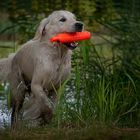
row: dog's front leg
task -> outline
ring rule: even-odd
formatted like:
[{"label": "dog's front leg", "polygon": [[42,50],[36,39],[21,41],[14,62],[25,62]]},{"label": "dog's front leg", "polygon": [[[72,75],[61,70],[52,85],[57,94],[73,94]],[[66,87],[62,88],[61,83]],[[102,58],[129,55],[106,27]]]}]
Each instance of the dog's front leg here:
[{"label": "dog's front leg", "polygon": [[33,96],[30,101],[30,105],[29,105],[27,110],[24,112],[24,116],[26,119],[35,120],[40,120],[42,124],[42,119],[43,121],[43,123],[49,123],[52,118],[54,107],[53,101],[48,97],[48,93],[45,93],[47,92],[43,90],[42,86],[38,83],[39,84],[32,82],[31,85],[32,96]]}]

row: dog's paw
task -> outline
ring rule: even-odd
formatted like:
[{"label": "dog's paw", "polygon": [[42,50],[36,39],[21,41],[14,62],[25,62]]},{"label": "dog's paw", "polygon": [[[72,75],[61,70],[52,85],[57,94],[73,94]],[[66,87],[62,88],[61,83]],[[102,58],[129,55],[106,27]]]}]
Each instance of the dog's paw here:
[{"label": "dog's paw", "polygon": [[24,107],[23,114],[23,119],[26,120],[36,120],[40,118],[43,118],[45,115],[45,118],[51,118],[50,115],[51,117],[55,106],[53,102],[47,97],[44,98],[40,100],[36,99],[32,97],[31,97],[27,99]]}]

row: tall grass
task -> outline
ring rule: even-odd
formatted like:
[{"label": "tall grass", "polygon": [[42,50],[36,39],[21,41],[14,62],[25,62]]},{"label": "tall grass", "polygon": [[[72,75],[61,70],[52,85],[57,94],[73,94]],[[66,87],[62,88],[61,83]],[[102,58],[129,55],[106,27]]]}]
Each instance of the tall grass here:
[{"label": "tall grass", "polygon": [[[118,3],[123,10],[116,8],[118,10],[116,18],[111,19],[106,21],[101,19],[97,20],[108,32],[106,32],[99,34],[104,40],[103,44],[100,43],[95,45],[96,41],[90,41],[94,43],[85,42],[81,44],[81,47],[74,53],[73,58],[73,73],[70,80],[67,85],[68,89],[63,94],[61,100],[64,104],[60,104],[60,111],[62,116],[60,117],[62,122],[69,122],[80,125],[82,124],[86,125],[93,121],[99,121],[103,123],[107,123],[123,127],[140,127],[140,86],[139,88],[140,80],[140,47],[139,43],[140,39],[139,32],[140,26],[140,22],[139,18],[140,13],[138,9],[137,1],[133,2],[133,7],[126,6],[126,3]],[[102,44],[102,48],[106,48],[110,51],[105,54],[105,51],[100,51],[101,46]],[[69,97],[71,99],[69,102]],[[62,110],[65,112],[61,112]]]},{"label": "tall grass", "polygon": [[[75,125],[87,125],[92,122],[97,121],[104,123],[111,124],[123,127],[138,127],[140,122],[139,121],[139,99],[136,97],[139,97],[139,92],[137,88],[137,82],[124,68],[122,72],[122,67],[121,58],[119,61],[117,57],[111,58],[113,57],[108,58],[102,57],[98,48],[100,46],[96,46],[88,42],[84,42],[79,49],[74,52],[73,59],[73,64],[72,62],[73,68],[71,78],[66,85],[66,89],[63,93],[58,104],[59,108],[58,113],[59,111],[59,122],[63,123],[67,122],[71,123]],[[56,119],[57,121],[57,116]]]}]

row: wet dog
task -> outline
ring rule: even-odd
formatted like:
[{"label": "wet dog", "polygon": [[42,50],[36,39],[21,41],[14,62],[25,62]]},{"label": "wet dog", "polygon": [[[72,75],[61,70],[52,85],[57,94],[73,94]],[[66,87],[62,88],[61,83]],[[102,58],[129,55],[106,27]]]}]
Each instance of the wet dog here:
[{"label": "wet dog", "polygon": [[39,26],[33,39],[24,44],[14,55],[9,58],[0,61],[0,75],[4,75],[3,74],[6,68],[8,77],[11,87],[12,93],[12,110],[11,121],[12,127],[14,130],[17,126],[19,118],[19,114],[23,104],[25,95],[29,89],[32,97],[31,105],[24,115],[26,116],[30,116],[30,118],[35,119],[42,118],[45,122],[49,123],[53,115],[54,105],[57,100],[56,90],[59,89],[60,84],[62,84],[68,77],[70,73],[71,67],[71,57],[72,49],[76,47],[74,42],[65,44],[59,43],[54,44],[50,42],[50,38],[55,35],[59,33],[68,32],[75,32],[79,31],[79,32],[83,30],[83,22],[77,21],[75,15],[70,12],[61,10],[54,12],[46,18],[42,20]]}]

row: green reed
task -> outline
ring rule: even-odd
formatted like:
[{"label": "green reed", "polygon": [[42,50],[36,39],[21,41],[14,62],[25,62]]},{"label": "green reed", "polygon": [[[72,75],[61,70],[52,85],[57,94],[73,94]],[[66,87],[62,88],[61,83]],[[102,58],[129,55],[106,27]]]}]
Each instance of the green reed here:
[{"label": "green reed", "polygon": [[[99,121],[99,122],[122,126],[138,126],[139,118],[138,120],[139,112],[139,102],[137,98],[139,95],[137,87],[137,81],[124,69],[120,72],[122,65],[120,60],[116,60],[119,58],[106,58],[101,55],[99,49],[98,51],[98,46],[92,44],[88,42],[84,42],[79,49],[75,50],[74,53],[72,63],[73,68],[72,70],[72,74],[70,79],[65,86],[66,90],[65,91],[63,87],[63,92],[61,95],[59,104],[58,105],[60,109],[56,111],[59,112],[59,121],[63,123],[67,122],[72,123],[76,125],[82,125],[80,124],[86,125],[93,121]],[[56,119],[57,121],[57,116]]]}]

